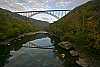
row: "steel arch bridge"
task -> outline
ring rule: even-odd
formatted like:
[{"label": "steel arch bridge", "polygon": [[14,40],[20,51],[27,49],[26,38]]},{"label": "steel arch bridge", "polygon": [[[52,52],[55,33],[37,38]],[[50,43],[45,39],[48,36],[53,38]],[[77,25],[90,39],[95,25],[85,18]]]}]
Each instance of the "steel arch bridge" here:
[{"label": "steel arch bridge", "polygon": [[24,16],[25,16],[29,18],[30,18],[35,15],[43,13],[48,14],[58,19],[59,19],[64,16],[70,11],[72,10],[45,10],[43,11],[29,11],[17,12],[13,12]]}]

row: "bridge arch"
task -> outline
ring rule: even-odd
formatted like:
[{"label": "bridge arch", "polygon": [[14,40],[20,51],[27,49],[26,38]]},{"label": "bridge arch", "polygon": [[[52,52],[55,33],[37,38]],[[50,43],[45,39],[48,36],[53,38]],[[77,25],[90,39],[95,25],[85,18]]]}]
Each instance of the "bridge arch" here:
[{"label": "bridge arch", "polygon": [[35,15],[43,13],[50,15],[58,19],[59,19],[64,16],[70,11],[72,10],[45,10],[43,11],[29,11],[19,12],[15,12],[13,13],[17,13],[30,18]]},{"label": "bridge arch", "polygon": [[[43,14],[47,14],[52,16],[56,18],[57,19],[59,19],[59,17],[51,13],[46,12]],[[29,16],[30,19],[33,15],[34,16],[38,14],[42,14],[40,11],[39,13],[35,13]]]}]

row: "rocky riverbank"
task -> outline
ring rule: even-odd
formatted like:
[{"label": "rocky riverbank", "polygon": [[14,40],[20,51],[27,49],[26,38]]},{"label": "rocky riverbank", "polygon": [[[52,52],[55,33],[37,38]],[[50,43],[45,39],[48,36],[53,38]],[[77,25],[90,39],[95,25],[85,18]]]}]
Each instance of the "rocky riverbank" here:
[{"label": "rocky riverbank", "polygon": [[79,67],[91,67],[89,66],[90,64],[89,59],[85,56],[81,54],[83,53],[79,53],[81,52],[73,46],[70,42],[66,41],[67,42],[60,42],[57,46],[59,54],[60,52],[59,58],[63,60],[61,61],[64,61],[63,65],[64,64],[66,64],[65,61],[70,61],[68,62],[76,65]]},{"label": "rocky riverbank", "polygon": [[28,33],[20,34],[19,36],[8,39],[5,40],[0,42],[0,45],[10,45],[10,43],[15,41],[19,41],[25,38],[25,37],[34,36],[36,34],[33,32]]}]

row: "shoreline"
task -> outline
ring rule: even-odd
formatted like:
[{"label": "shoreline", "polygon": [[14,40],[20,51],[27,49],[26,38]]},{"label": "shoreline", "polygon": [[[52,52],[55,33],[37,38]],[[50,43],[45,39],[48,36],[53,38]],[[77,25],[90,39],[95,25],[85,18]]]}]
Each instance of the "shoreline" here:
[{"label": "shoreline", "polygon": [[4,40],[5,41],[1,40],[3,41],[0,41],[0,45],[7,45],[12,41],[16,39],[24,38],[26,36],[30,36],[35,34],[35,32],[31,32],[29,33],[25,33],[21,34],[16,37],[9,38]]}]

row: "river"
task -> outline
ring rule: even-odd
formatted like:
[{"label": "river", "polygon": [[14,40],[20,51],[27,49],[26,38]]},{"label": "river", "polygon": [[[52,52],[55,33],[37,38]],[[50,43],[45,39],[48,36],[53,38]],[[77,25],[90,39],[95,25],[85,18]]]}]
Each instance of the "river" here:
[{"label": "river", "polygon": [[[28,41],[22,44],[18,44],[20,43],[18,41],[15,43],[14,42],[15,46],[9,46],[11,47],[5,46],[0,47],[3,49],[0,49],[0,60],[1,58],[0,63],[0,67],[66,67],[67,64],[67,66],[68,67],[79,67],[71,64],[68,64],[70,62],[65,62],[67,61],[63,59],[63,60],[58,57],[62,57],[60,56],[62,55],[56,52],[57,50],[55,51],[54,41],[50,40],[52,39],[47,36],[44,36],[44,33],[43,35],[39,34],[41,35],[37,34],[39,35],[35,36],[35,39]],[[18,43],[17,45],[15,44],[17,43]],[[69,66],[70,65],[72,66]]]}]

